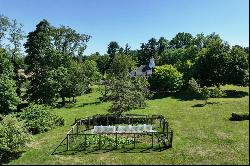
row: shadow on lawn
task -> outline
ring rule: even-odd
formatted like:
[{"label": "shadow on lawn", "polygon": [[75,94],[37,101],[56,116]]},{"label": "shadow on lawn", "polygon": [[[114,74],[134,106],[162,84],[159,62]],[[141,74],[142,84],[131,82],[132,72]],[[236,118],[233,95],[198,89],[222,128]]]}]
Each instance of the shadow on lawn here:
[{"label": "shadow on lawn", "polygon": [[[159,92],[161,93],[156,93],[150,98],[151,100],[160,99],[164,98],[169,97],[176,99],[180,100],[178,101],[183,101],[200,100],[204,100],[201,97],[191,94],[187,92]],[[224,98],[241,98],[249,95],[249,93],[248,92],[233,90],[224,90],[225,96],[221,97]]]},{"label": "shadow on lawn", "polygon": [[21,154],[24,152],[9,153],[4,152],[0,151],[0,165],[7,164],[11,161],[14,160],[19,159],[17,158],[21,157]]},{"label": "shadow on lawn", "polygon": [[244,97],[249,95],[249,93],[247,92],[242,91],[230,90],[224,90],[224,91],[226,95],[225,94],[224,98],[239,98]]},{"label": "shadow on lawn", "polygon": [[101,103],[101,101],[99,101],[87,103],[77,104],[76,106],[76,102],[71,102],[73,101],[69,102],[67,100],[64,106],[63,107],[61,101],[60,103],[59,101],[55,107],[56,108],[70,108],[83,107],[89,105],[96,105]]},{"label": "shadow on lawn", "polygon": [[151,100],[160,99],[164,98],[169,97],[180,100],[181,101],[187,101],[196,99],[197,100],[202,100],[201,98],[196,96],[197,95],[192,95],[186,92],[159,92],[161,93],[156,93],[150,98]]},{"label": "shadow on lawn", "polygon": [[82,107],[90,105],[97,105],[101,103],[101,101],[95,101],[97,102],[84,103],[78,106],[78,107]]},{"label": "shadow on lawn", "polygon": [[157,152],[161,152],[169,148],[167,148],[160,146],[149,147],[141,148],[136,147],[134,148],[120,148],[116,149],[111,147],[107,148],[98,149],[98,147],[92,147],[94,148],[83,150],[85,149],[81,147],[83,146],[79,146],[80,148],[81,149],[77,149],[77,148],[73,150],[66,150],[67,145],[66,140],[68,138],[64,138],[61,142],[52,153],[51,155],[74,155],[78,153],[90,154],[94,154],[111,153],[146,153]]},{"label": "shadow on lawn", "polygon": [[200,104],[196,104],[191,107],[203,107],[210,104],[214,105],[215,104],[220,104],[220,102],[207,102],[206,104],[204,103]]},{"label": "shadow on lawn", "polygon": [[83,150],[67,150],[55,151],[50,155],[74,155],[78,153],[90,154],[94,154],[111,153],[145,153],[160,152],[164,151],[168,148],[159,147],[161,148],[132,148],[116,149],[99,149]]}]

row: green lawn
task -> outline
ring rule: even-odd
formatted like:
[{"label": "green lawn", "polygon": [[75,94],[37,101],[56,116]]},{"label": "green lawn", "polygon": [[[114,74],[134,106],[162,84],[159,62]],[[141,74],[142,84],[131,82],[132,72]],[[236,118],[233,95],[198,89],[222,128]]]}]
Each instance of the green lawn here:
[{"label": "green lawn", "polygon": [[237,92],[224,98],[212,98],[208,100],[209,104],[203,107],[198,106],[204,102],[201,100],[189,99],[188,96],[184,96],[168,97],[146,101],[149,106],[144,109],[133,110],[129,113],[148,114],[161,114],[167,118],[174,132],[173,147],[169,149],[160,152],[140,153],[122,153],[118,152],[98,153],[89,153],[79,152],[69,155],[50,155],[65,137],[67,132],[70,128],[76,118],[83,117],[87,117],[96,114],[106,114],[111,103],[98,103],[100,94],[96,91],[90,94],[87,94],[77,98],[77,103],[68,108],[55,109],[54,111],[59,115],[64,117],[65,121],[65,126],[56,128],[46,133],[35,135],[33,140],[21,157],[8,163],[11,164],[102,164],[193,164],[249,164],[249,121],[229,121],[232,112],[249,112],[249,88],[227,85],[222,89],[233,90],[237,90]]}]

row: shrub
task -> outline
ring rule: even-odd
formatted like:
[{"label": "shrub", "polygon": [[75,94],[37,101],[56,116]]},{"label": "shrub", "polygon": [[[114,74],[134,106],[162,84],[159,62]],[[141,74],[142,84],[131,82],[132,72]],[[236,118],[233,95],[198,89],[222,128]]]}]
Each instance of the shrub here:
[{"label": "shrub", "polygon": [[183,74],[178,71],[177,70],[174,66],[170,65],[164,65],[162,66],[157,66],[154,71],[151,77],[149,77],[149,81],[151,89],[161,90],[166,91],[175,91],[180,89],[183,83]]},{"label": "shrub", "polygon": [[10,158],[11,156],[11,154],[20,152],[25,146],[27,142],[31,141],[31,136],[28,132],[23,121],[18,121],[18,119],[12,115],[6,115],[8,116],[3,116],[3,118],[0,122],[0,160],[2,160],[7,157]]},{"label": "shrub", "polygon": [[208,88],[205,86],[202,88],[201,88],[200,92],[200,96],[204,101],[205,99],[205,106],[207,103],[207,101],[210,96],[210,92]]},{"label": "shrub", "polygon": [[195,95],[199,95],[200,93],[200,89],[201,91],[200,86],[194,78],[191,78],[188,82],[188,88],[189,92]]},{"label": "shrub", "polygon": [[188,83],[188,92],[195,95],[200,97],[202,98],[206,98],[210,97],[215,98],[219,98],[225,96],[225,92],[218,87],[216,86],[217,87],[207,88],[205,85],[202,89],[200,86],[200,84],[198,84],[194,78],[191,78]]},{"label": "shrub", "polygon": [[18,103],[19,103],[19,99],[16,92],[16,82],[12,79],[4,75],[1,75],[0,73],[0,113],[7,114],[9,112],[16,110]]},{"label": "shrub", "polygon": [[45,132],[55,127],[55,126],[59,126],[64,125],[64,119],[63,119],[50,111],[52,110],[49,110],[49,107],[46,107],[41,105],[33,104],[33,103],[28,106],[29,107],[24,108],[22,113],[20,113],[20,118],[25,120],[26,128],[27,126],[28,130],[34,134],[42,132]]},{"label": "shrub", "polygon": [[212,89],[210,89],[210,97],[215,98],[219,98],[225,96],[225,92],[224,91],[219,88],[221,87],[216,87]]}]

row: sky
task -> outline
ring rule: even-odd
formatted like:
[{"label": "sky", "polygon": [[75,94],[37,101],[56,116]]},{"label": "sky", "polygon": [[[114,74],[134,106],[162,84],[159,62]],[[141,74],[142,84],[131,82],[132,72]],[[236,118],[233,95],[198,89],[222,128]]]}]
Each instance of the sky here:
[{"label": "sky", "polygon": [[57,27],[61,25],[68,26],[80,33],[87,34],[92,36],[90,40],[87,44],[87,48],[84,53],[86,55],[97,52],[102,54],[106,53],[108,44],[112,41],[117,41],[120,46],[124,47],[127,42],[132,49],[140,49],[140,44],[146,42],[153,37],[157,39],[164,37],[170,41],[178,32],[185,32],[190,33],[194,36],[199,33],[210,34],[214,32],[231,45],[249,46],[249,0],[0,0],[0,14],[16,20],[24,25],[23,30],[27,33],[35,30],[36,25],[43,19],[47,19],[52,25]]}]

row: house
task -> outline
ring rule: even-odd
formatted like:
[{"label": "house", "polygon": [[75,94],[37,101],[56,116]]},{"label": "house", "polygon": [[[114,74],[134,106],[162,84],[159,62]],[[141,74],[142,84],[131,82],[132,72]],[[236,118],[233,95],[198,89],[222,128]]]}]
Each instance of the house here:
[{"label": "house", "polygon": [[152,59],[151,57],[148,65],[142,65],[138,68],[137,69],[132,71],[129,73],[127,74],[131,77],[142,76],[148,76],[152,74],[152,68],[156,67],[155,66],[154,58],[152,56]]}]

